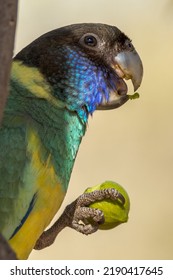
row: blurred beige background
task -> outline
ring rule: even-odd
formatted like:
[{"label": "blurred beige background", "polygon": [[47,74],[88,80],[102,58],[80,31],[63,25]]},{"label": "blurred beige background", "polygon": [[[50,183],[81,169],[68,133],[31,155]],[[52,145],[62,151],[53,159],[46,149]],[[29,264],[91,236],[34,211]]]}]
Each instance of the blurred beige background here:
[{"label": "blurred beige background", "polygon": [[108,231],[100,231],[90,236],[84,236],[70,229],[66,229],[60,233],[54,245],[47,249],[40,251],[35,251],[30,255],[30,259],[173,259],[173,129],[173,40],[173,6],[170,0],[87,0],[62,0],[28,1],[20,0],[15,53],[41,34],[64,25],[80,22],[100,22],[115,25],[123,31],[131,38],[142,59],[145,70],[143,84],[139,90],[140,96],[139,100],[130,101],[122,107],[116,110],[107,112],[96,112],[89,121],[88,130],[80,148],[70,182],[69,191],[59,214],[65,206],[83,192],[85,188],[102,182],[108,179],[116,181],[123,185],[128,192],[131,199],[131,209],[128,223]]}]

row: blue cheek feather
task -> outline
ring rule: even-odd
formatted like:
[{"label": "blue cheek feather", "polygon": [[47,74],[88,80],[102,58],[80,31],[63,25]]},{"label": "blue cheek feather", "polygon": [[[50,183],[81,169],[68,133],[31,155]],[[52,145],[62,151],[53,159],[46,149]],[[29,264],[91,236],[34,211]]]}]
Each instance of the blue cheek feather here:
[{"label": "blue cheek feather", "polygon": [[[57,81],[54,87],[55,94],[58,98],[66,103],[69,110],[76,111],[82,120],[82,121],[86,122],[88,118],[88,114],[92,114],[96,109],[97,105],[101,103],[103,99],[109,100],[109,93],[111,89],[115,90],[116,86],[115,85],[116,79],[115,75],[110,71],[108,76],[106,69],[102,66],[96,66],[95,63],[88,59],[88,58],[82,51],[72,49],[67,47],[61,49],[61,53],[64,58],[63,73],[65,73],[61,79]],[[58,89],[62,89],[61,91]]]}]

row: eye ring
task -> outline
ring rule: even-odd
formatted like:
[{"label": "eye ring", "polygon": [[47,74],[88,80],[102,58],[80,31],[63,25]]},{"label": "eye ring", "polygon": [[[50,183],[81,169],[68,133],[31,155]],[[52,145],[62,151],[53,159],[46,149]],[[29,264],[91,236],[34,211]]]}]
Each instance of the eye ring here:
[{"label": "eye ring", "polygon": [[85,44],[86,45],[91,47],[95,47],[97,44],[97,40],[95,36],[91,35],[86,35],[83,40]]},{"label": "eye ring", "polygon": [[88,33],[84,34],[81,38],[79,42],[84,46],[90,48],[97,48],[99,45],[100,41],[99,37],[95,34],[91,33]]}]

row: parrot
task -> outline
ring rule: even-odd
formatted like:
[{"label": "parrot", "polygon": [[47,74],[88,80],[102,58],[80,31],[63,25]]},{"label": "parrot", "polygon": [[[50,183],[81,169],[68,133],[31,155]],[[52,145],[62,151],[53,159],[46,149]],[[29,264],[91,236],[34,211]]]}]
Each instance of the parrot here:
[{"label": "parrot", "polygon": [[81,141],[86,131],[89,117],[97,110],[108,110],[120,107],[129,100],[127,85],[125,81],[131,79],[135,92],[141,84],[143,75],[143,67],[142,62],[130,39],[116,27],[101,23],[78,23],[56,29],[44,34],[22,49],[12,60],[12,64],[9,85],[9,95],[4,112],[0,132],[0,232],[7,240],[19,259],[27,259],[44,229],[48,226],[60,207],[67,191],[72,171]]}]

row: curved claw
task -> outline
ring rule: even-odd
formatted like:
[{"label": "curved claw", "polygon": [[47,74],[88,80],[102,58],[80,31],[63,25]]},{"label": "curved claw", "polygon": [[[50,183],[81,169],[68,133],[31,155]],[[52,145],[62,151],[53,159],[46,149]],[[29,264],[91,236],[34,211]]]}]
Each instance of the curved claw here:
[{"label": "curved claw", "polygon": [[125,204],[125,200],[124,196],[120,193],[118,191],[118,199],[121,200],[122,204],[124,205]]}]

